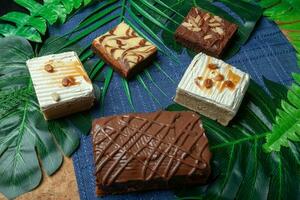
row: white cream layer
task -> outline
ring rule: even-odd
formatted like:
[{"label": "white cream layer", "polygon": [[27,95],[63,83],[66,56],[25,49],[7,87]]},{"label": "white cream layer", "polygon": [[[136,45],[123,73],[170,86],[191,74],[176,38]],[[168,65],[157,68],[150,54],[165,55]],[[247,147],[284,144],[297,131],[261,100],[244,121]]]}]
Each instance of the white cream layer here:
[{"label": "white cream layer", "polygon": [[[183,91],[188,94],[194,97],[214,104],[220,107],[236,113],[239,107],[250,82],[250,78],[248,74],[243,72],[228,64],[221,60],[208,56],[204,53],[200,53],[196,55],[187,69],[180,82],[177,89]],[[195,78],[205,76],[211,78],[215,75],[212,74],[204,75],[205,71],[207,73],[206,67],[210,63],[216,64],[219,68],[218,71],[224,75],[224,80],[226,80],[228,75],[228,68],[233,72],[241,77],[240,81],[235,87],[235,89],[231,90],[226,87],[222,92],[216,87],[212,87],[210,91],[204,89],[200,89],[195,83]]]},{"label": "white cream layer", "polygon": [[[57,54],[34,58],[27,61],[26,63],[30,73],[35,90],[41,109],[45,110],[58,105],[63,104],[67,102],[78,100],[83,97],[94,96],[93,91],[93,87],[76,53],[77,52],[67,52],[65,53]],[[76,80],[76,84],[65,88],[62,84],[62,79],[68,76],[72,76]],[[52,73],[45,71],[44,66],[50,63],[52,63],[54,67],[54,72]],[[57,103],[51,95],[54,93],[58,93],[60,99]]]}]

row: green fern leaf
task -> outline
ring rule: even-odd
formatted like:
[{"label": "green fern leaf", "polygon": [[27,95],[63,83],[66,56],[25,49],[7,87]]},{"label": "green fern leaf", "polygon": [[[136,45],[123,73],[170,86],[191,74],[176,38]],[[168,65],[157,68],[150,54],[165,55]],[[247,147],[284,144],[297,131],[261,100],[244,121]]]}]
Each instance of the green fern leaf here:
[{"label": "green fern leaf", "polygon": [[31,18],[30,15],[25,14],[20,12],[11,12],[1,17],[0,18],[0,19],[11,22],[15,23],[18,26],[22,26],[22,24],[27,24],[33,27],[39,31],[40,33],[45,34],[46,28],[46,22],[43,18],[39,17],[35,18]]},{"label": "green fern leaf", "polygon": [[267,152],[276,151],[280,151],[281,146],[288,147],[289,145],[289,141],[298,142],[300,141],[300,87],[297,82],[299,81],[298,80],[294,83],[290,89],[287,94],[287,98],[288,102],[286,101],[282,101],[282,109],[279,109],[277,113],[276,122],[273,126],[272,132],[268,133],[266,137],[266,143],[264,147]]}]

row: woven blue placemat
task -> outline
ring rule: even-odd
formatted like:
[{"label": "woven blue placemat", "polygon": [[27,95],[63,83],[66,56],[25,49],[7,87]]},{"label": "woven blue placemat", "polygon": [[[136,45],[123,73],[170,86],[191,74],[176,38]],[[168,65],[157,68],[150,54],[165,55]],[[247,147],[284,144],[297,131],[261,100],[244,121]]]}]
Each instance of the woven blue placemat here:
[{"label": "woven blue placemat", "polygon": [[[229,60],[226,61],[249,74],[258,83],[263,85],[263,76],[271,80],[288,85],[292,82],[291,73],[298,71],[295,53],[295,51],[275,24],[262,17],[247,44],[242,47],[239,53]],[[159,103],[149,95],[137,80],[134,80],[129,83],[136,111],[141,112],[145,112],[154,111],[160,108],[163,108],[172,103],[172,97],[174,96],[176,87],[187,66],[192,61],[185,51],[183,54],[179,55],[180,65],[175,64],[169,60],[160,55],[157,58],[163,69],[174,79],[175,83],[173,83],[169,80],[160,71],[153,67],[148,69],[155,82],[163,90],[164,94],[157,89],[143,73],[142,78],[159,101]],[[95,192],[95,184],[93,154],[92,149],[91,136],[82,136],[80,147],[73,155],[74,166],[81,200],[90,200],[97,199]],[[132,112],[122,86],[121,79],[115,72],[105,100],[104,116],[109,115]],[[175,197],[172,191],[153,191],[149,192],[121,195],[107,196],[98,199],[106,200],[123,199],[145,200],[146,199],[174,199]],[[64,25],[57,27],[53,27],[49,30],[51,35],[59,35],[72,29],[84,16],[88,15],[93,8],[88,8],[76,15]],[[90,43],[97,36],[104,33],[112,27],[116,25],[116,22],[102,28],[91,34],[80,43],[84,46]],[[94,107],[94,117],[99,117],[99,107]]]}]

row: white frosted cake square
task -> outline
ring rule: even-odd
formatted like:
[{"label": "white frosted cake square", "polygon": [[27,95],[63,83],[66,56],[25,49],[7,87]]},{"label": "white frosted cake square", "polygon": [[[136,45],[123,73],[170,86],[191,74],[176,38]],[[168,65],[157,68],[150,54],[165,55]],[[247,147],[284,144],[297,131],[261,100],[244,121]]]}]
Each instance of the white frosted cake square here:
[{"label": "white frosted cake square", "polygon": [[67,53],[56,54],[39,57],[28,60],[26,63],[29,70],[36,94],[42,112],[43,112],[45,119],[52,119],[57,118],[88,109],[93,105],[95,97],[94,96],[92,83],[83,67],[82,63],[75,52],[65,52]]},{"label": "white frosted cake square", "polygon": [[175,99],[175,102],[217,121],[223,125],[227,125],[237,112],[249,85],[250,79],[248,74],[237,69],[221,60],[208,56],[201,52],[200,54],[196,55],[183,76],[177,88]]}]

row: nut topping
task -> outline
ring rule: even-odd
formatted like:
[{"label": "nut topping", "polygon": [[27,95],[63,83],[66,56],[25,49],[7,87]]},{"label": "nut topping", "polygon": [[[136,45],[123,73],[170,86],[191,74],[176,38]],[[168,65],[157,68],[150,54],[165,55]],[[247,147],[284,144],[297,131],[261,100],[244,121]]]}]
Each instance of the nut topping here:
[{"label": "nut topping", "polygon": [[207,24],[211,27],[218,27],[222,25],[219,23],[209,23],[211,24]]},{"label": "nut topping", "polygon": [[204,14],[203,18],[206,22],[210,17],[210,14],[209,13],[205,13],[205,16]]},{"label": "nut topping", "polygon": [[204,40],[207,40],[212,38],[212,36],[213,35],[209,34],[204,36]]},{"label": "nut topping", "polygon": [[232,89],[236,86],[235,85],[232,81],[228,80],[224,81],[224,86]]},{"label": "nut topping", "polygon": [[212,87],[213,85],[213,81],[210,79],[206,79],[203,84],[204,84],[204,86],[208,89]]},{"label": "nut topping", "polygon": [[67,87],[75,84],[75,79],[71,76],[69,76],[64,78],[63,77],[62,84],[64,87]]},{"label": "nut topping", "polygon": [[213,78],[215,79],[213,80],[218,81],[223,81],[224,80],[224,76],[220,74],[219,74]]},{"label": "nut topping", "polygon": [[50,73],[54,72],[54,68],[51,64],[47,64],[44,66],[44,70]]},{"label": "nut topping", "polygon": [[216,64],[214,64],[210,63],[209,65],[208,63],[208,68],[212,70],[214,70],[218,68]]},{"label": "nut topping", "polygon": [[212,31],[218,33],[219,35],[223,35],[224,34],[224,30],[223,29],[219,27],[216,27],[212,29]]},{"label": "nut topping", "polygon": [[216,21],[215,18],[212,18],[208,21],[211,23]]},{"label": "nut topping", "polygon": [[202,21],[199,15],[195,18],[191,16],[188,16],[190,17],[186,20],[188,21],[183,22],[182,25],[183,26],[189,30],[194,32],[198,32],[202,30],[201,29],[200,27],[202,23]]},{"label": "nut topping", "polygon": [[222,18],[221,18],[218,16],[214,16],[214,19],[219,22],[222,22]]},{"label": "nut topping", "polygon": [[58,93],[55,92],[51,94],[52,99],[56,102],[58,102],[60,99],[60,97]]},{"label": "nut topping", "polygon": [[201,19],[199,15],[195,18],[195,22],[198,23],[200,20]]}]

